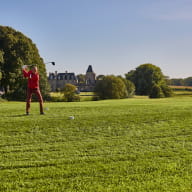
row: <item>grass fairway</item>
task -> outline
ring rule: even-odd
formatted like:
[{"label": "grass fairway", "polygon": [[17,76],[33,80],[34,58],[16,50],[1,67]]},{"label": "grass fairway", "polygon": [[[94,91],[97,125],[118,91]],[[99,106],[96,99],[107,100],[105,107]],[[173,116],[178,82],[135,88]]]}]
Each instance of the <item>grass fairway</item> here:
[{"label": "grass fairway", "polygon": [[[144,99],[140,98],[134,99],[100,101],[92,102],[62,103],[48,103],[44,104],[49,108],[45,116],[39,116],[38,103],[32,103],[30,116],[24,116],[25,103],[17,102],[8,102],[0,103],[0,191],[7,192],[109,192],[173,192],[192,192],[192,97],[177,97],[166,99]],[[72,115],[76,118],[72,121],[67,118]]]}]

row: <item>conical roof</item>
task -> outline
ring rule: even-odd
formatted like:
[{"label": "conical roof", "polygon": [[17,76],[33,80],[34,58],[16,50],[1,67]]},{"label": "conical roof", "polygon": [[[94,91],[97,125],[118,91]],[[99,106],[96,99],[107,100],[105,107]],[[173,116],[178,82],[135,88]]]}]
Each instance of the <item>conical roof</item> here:
[{"label": "conical roof", "polygon": [[87,71],[88,72],[93,72],[92,66],[90,65],[89,64]]}]

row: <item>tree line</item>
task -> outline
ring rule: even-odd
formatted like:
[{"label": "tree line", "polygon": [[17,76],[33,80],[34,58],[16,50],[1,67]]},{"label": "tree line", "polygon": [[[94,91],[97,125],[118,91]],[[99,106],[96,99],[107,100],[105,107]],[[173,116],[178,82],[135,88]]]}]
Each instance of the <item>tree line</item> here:
[{"label": "tree line", "polygon": [[185,78],[179,78],[167,79],[167,81],[168,85],[183,86],[192,86],[192,77],[189,77]]},{"label": "tree line", "polygon": [[171,97],[173,94],[172,89],[167,85],[167,81],[160,68],[152,64],[148,63],[139,66],[134,70],[132,70],[125,74],[125,77],[118,76],[116,77],[112,75],[113,76],[105,76],[100,80],[97,81],[95,92],[103,99],[112,99],[116,98],[117,99],[130,97],[134,95],[134,93],[137,95],[146,95],[150,97],[151,98],[156,98]]},{"label": "tree line", "polygon": [[[29,65],[36,64],[39,70],[40,78],[40,87],[44,98],[48,97],[49,93],[49,87],[47,79],[46,70],[43,60],[40,56],[37,48],[30,38],[10,27],[4,26],[0,26],[0,86],[5,92],[4,97],[11,100],[24,100],[26,94],[25,93],[27,84],[27,80],[23,78],[21,69],[23,65]],[[127,72],[124,77],[120,76],[108,75],[107,76],[101,75],[97,76],[97,81],[96,85],[95,90],[100,99],[118,99],[131,97],[135,94],[140,95],[147,95],[151,98],[156,98],[169,97],[172,95],[172,91],[167,84],[167,80],[163,74],[160,68],[152,64],[148,63],[139,66],[134,70]],[[84,82],[84,77],[81,73],[78,77],[80,83]],[[71,96],[68,90],[76,90],[73,88],[67,88],[65,94]]]}]

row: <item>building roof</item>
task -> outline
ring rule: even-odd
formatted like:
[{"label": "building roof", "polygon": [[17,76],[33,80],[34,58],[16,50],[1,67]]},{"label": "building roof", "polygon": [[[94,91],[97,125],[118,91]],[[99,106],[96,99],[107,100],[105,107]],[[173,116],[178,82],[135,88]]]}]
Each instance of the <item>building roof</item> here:
[{"label": "building roof", "polygon": [[87,71],[88,72],[93,72],[92,66],[90,65],[89,64]]},{"label": "building roof", "polygon": [[71,75],[75,76],[75,73],[58,73],[57,76],[63,76],[67,75],[67,76]]},{"label": "building roof", "polygon": [[71,80],[72,79],[76,80],[77,79],[75,75],[75,73],[58,73],[57,76],[57,78],[63,79],[67,79],[67,77]]},{"label": "building roof", "polygon": [[68,80],[74,79],[72,80],[77,80],[75,73],[60,73],[54,74],[56,73],[50,73],[48,78],[51,79],[58,79],[63,80],[66,79],[64,80],[70,79]]}]

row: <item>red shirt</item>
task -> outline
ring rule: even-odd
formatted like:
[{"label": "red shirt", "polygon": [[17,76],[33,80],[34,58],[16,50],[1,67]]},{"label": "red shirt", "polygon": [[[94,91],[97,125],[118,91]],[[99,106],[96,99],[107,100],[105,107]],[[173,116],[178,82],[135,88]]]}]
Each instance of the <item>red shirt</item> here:
[{"label": "red shirt", "polygon": [[32,71],[26,72],[28,71],[23,70],[23,73],[24,77],[28,78],[28,88],[34,89],[39,88],[39,74],[37,73],[33,73]]}]

